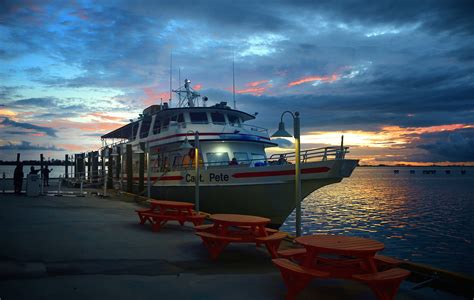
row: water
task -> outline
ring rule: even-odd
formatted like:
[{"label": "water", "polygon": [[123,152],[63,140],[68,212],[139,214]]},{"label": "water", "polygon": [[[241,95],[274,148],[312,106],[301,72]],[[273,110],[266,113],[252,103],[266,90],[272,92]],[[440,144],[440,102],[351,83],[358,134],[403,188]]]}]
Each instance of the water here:
[{"label": "water", "polygon": [[[53,169],[49,176],[51,178],[56,178],[60,176],[64,177],[65,175],[65,167],[63,166],[55,166],[51,165],[50,164],[49,169]],[[7,178],[13,178],[15,166],[13,165],[0,165],[0,179],[4,172],[6,177]],[[23,170],[25,179],[30,170],[31,165],[24,165]],[[73,167],[69,166],[69,173],[73,172]],[[40,166],[34,166],[36,170],[40,169]]]},{"label": "water", "polygon": [[[303,235],[321,233],[350,235],[370,238],[383,242],[386,246],[383,254],[474,276],[474,239],[473,235],[474,223],[474,167],[456,168],[441,167],[423,168],[394,168],[390,167],[364,168],[356,168],[351,177],[338,184],[327,186],[314,192],[305,199],[302,205],[302,219]],[[294,233],[294,212],[283,225],[282,230]],[[437,174],[425,175],[421,170],[436,170]],[[395,169],[401,170],[399,174],[393,174]],[[466,170],[466,174],[462,176],[460,170]],[[409,170],[415,170],[416,174],[410,174]],[[445,170],[451,170],[451,174],[446,174]]]}]

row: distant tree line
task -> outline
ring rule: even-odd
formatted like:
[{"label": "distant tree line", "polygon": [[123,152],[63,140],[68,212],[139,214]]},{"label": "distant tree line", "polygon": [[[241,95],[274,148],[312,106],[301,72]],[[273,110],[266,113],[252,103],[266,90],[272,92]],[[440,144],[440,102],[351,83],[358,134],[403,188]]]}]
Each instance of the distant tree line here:
[{"label": "distant tree line", "polygon": [[[65,165],[65,161],[63,160],[55,159],[53,159],[49,160],[44,160],[42,165],[47,164],[51,166],[55,165],[56,166],[60,166]],[[21,163],[22,161],[24,165],[41,165],[41,162],[38,160],[21,160]],[[6,161],[0,160],[0,165],[15,165],[18,163],[15,161]],[[69,164],[70,165],[73,163],[70,159]]]}]

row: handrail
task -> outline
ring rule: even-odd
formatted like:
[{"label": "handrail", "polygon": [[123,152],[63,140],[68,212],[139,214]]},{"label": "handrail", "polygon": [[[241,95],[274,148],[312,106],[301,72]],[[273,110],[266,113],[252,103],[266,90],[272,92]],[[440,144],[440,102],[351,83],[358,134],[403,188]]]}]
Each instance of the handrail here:
[{"label": "handrail", "polygon": [[[322,161],[325,161],[332,157],[335,159],[344,159],[346,154],[349,153],[349,147],[347,146],[342,147],[338,146],[330,146],[328,147],[316,148],[304,150],[300,151],[301,162],[307,162],[316,158],[321,158]],[[293,160],[294,162],[295,156],[295,152],[287,152],[289,153],[275,154],[270,156],[269,160],[286,160],[284,161]]]}]

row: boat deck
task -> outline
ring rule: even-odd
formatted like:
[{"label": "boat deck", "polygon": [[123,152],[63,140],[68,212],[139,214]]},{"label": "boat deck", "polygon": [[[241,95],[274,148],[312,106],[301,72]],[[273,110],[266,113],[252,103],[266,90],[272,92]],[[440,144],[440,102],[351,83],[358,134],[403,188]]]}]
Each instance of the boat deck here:
[{"label": "boat deck", "polygon": [[[169,224],[159,233],[155,233],[147,226],[140,226],[134,210],[139,206],[130,195],[116,194],[109,198],[100,198],[95,196],[77,197],[64,197],[44,196],[31,198],[26,195],[0,194],[0,298],[5,299],[145,299],[155,298],[166,299],[222,299],[224,294],[226,299],[283,299],[286,291],[282,278],[263,247],[256,252],[254,245],[230,245],[217,261],[210,261],[206,249],[191,227]],[[331,280],[314,280],[308,288],[304,290],[298,299],[375,299],[366,286],[351,281]],[[456,296],[426,288],[412,291],[413,283],[404,282],[396,299],[462,299]]]}]

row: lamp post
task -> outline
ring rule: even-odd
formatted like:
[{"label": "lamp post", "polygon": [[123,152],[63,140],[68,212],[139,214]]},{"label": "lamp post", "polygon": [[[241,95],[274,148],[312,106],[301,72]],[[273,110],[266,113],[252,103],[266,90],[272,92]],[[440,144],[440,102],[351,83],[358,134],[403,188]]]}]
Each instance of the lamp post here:
[{"label": "lamp post", "polygon": [[187,133],[194,133],[195,137],[194,142],[194,147],[190,144],[188,140],[187,135],[184,141],[180,147],[180,149],[190,149],[194,148],[195,150],[194,161],[195,159],[195,209],[198,213],[200,210],[199,187],[200,178],[199,157],[199,133],[198,131],[188,130]]},{"label": "lamp post", "polygon": [[292,135],[285,130],[285,126],[283,120],[283,116],[288,112],[293,118],[294,124],[293,128],[294,130],[295,146],[295,195],[296,217],[296,235],[297,237],[301,236],[301,186],[300,153],[300,121],[299,112],[295,112],[294,114],[290,111],[286,111],[282,113],[281,118],[278,129],[271,137],[292,137]]}]

